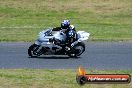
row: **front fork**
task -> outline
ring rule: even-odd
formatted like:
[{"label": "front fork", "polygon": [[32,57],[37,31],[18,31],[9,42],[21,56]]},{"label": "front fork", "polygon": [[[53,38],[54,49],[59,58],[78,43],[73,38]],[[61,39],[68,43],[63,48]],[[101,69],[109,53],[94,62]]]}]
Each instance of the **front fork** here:
[{"label": "front fork", "polygon": [[41,45],[41,41],[40,43],[37,39],[37,41],[35,41],[35,45],[37,45],[37,46],[34,51],[34,54],[39,55],[43,54],[42,53],[42,49],[43,47]]}]

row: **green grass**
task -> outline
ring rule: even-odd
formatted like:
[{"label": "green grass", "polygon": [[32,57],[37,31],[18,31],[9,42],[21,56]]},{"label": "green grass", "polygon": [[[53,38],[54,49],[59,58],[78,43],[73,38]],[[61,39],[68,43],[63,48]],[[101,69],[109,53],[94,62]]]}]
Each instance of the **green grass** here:
[{"label": "green grass", "polygon": [[71,23],[75,26],[77,30],[84,30],[91,33],[90,40],[100,40],[98,41],[107,40],[112,41],[117,40],[115,41],[126,40],[132,40],[132,0],[71,0],[21,0],[0,0],[0,41],[34,41],[38,33],[39,32],[44,28],[59,26],[61,21],[66,18],[71,20]]},{"label": "green grass", "polygon": [[[76,81],[76,71],[73,69],[60,69],[56,70],[38,69],[0,69],[0,88],[81,88],[79,87],[84,88],[130,88],[132,87],[132,83],[126,84],[87,84],[83,86],[78,85]],[[95,74],[110,74],[108,73],[115,74],[128,74],[132,75],[132,70],[99,70],[91,69],[86,71],[88,72],[86,73]]]}]

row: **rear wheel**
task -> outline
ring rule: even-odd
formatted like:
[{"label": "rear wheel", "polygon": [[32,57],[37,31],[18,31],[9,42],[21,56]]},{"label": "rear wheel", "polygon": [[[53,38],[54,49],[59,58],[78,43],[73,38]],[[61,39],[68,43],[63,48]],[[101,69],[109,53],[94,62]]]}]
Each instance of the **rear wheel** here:
[{"label": "rear wheel", "polygon": [[68,56],[73,57],[77,57],[81,55],[85,50],[85,44],[83,42],[79,42],[79,43],[75,45],[71,51],[72,52],[69,52]]},{"label": "rear wheel", "polygon": [[28,55],[31,57],[37,57],[41,55],[42,53],[40,49],[39,51],[39,47],[41,46],[34,44],[30,46],[28,50]]}]

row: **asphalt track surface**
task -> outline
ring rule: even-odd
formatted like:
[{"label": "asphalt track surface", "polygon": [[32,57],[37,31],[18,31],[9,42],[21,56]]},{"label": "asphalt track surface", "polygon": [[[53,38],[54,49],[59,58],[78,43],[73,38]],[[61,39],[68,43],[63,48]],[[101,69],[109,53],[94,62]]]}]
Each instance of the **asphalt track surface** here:
[{"label": "asphalt track surface", "polygon": [[76,68],[81,65],[82,66],[85,68],[94,69],[132,69],[132,42],[92,42],[90,41],[86,43],[86,50],[80,57],[76,59],[74,58],[70,58],[67,56],[42,56],[38,58],[29,58],[27,53],[28,47],[33,43],[17,42],[8,42],[10,43],[5,42],[1,42],[0,45],[0,68],[9,68],[7,69],[14,68],[34,68],[41,69],[39,68],[54,69],[72,69]]}]

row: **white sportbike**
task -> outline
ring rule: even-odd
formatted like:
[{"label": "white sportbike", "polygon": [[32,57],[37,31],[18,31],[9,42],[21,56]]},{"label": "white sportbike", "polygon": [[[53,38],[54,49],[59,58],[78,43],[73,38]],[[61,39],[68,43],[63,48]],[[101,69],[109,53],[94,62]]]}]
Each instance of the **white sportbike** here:
[{"label": "white sportbike", "polygon": [[[64,45],[65,47],[65,43],[61,43],[61,41],[65,41],[66,39],[66,35],[61,31],[52,31],[52,28],[50,28],[45,30],[44,30],[40,32],[37,39],[34,44],[31,45],[28,50],[28,55],[31,57],[37,57],[41,55],[67,55],[71,57],[77,57],[81,55],[85,50],[85,44],[86,43],[82,42],[88,40],[90,34],[84,31],[78,31],[77,33],[77,37],[76,41],[75,41],[71,44],[72,48],[72,49],[67,48],[63,48]],[[51,39],[52,39],[54,38],[60,41],[59,45],[58,43],[57,45],[56,41],[51,41]]]}]

